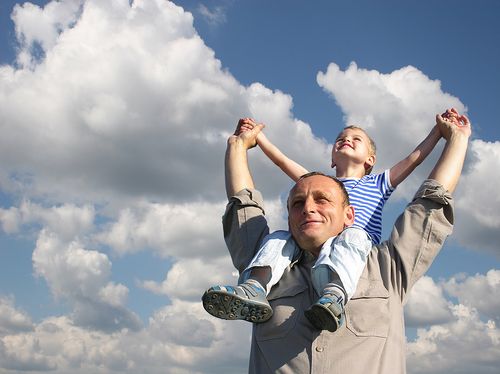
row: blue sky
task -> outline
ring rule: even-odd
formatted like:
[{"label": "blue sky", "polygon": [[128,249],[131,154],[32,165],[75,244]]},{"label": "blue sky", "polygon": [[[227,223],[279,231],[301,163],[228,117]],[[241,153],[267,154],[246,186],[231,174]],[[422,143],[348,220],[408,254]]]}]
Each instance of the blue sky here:
[{"label": "blue sky", "polygon": [[[343,126],[356,122],[367,128],[378,144],[377,172],[386,169],[410,152],[432,128],[435,114],[453,105],[470,117],[474,130],[463,175],[456,193],[456,229],[427,274],[416,286],[406,312],[409,373],[493,373],[498,370],[500,353],[500,216],[499,212],[500,129],[495,115],[500,97],[500,26],[497,21],[500,5],[495,1],[344,2],[336,1],[184,1],[68,0],[30,2],[3,1],[0,5],[0,353],[0,374],[28,370],[61,373],[164,372],[167,365],[173,373],[247,372],[249,325],[215,320],[204,312],[198,299],[208,285],[236,280],[222,237],[220,221],[224,206],[222,163],[226,139],[240,117],[250,115],[265,123],[268,137],[303,166],[329,172],[329,144]],[[250,159],[256,183],[266,196],[268,213],[273,228],[285,228],[282,199],[291,183],[256,149]],[[384,234],[436,160],[441,144],[391,198],[384,211]],[[229,357],[223,353],[229,345],[243,348]]]}]

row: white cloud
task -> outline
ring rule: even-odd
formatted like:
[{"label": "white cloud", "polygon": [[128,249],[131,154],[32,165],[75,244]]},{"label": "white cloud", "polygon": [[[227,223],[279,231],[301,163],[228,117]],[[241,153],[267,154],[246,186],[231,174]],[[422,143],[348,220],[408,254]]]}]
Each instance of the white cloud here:
[{"label": "white cloud", "polygon": [[[484,274],[478,274],[474,276],[457,275],[436,285],[428,276],[418,282],[408,304],[407,317],[423,320],[422,314],[428,314],[434,316],[442,314],[442,318],[427,322],[435,325],[425,328],[418,328],[416,339],[408,343],[408,371],[413,374],[456,373],[464,374],[472,372],[482,374],[498,372],[500,352],[500,331],[498,327],[499,315],[498,295],[500,278],[498,270],[493,269]],[[457,300],[457,305],[444,299],[445,294]]]},{"label": "white cloud", "polygon": [[[18,370],[50,370],[55,373],[110,373],[118,371],[126,373],[146,372],[155,374],[164,373],[167,366],[169,373],[219,373],[223,372],[240,373],[246,372],[249,344],[250,324],[243,322],[233,322],[221,321],[209,316],[202,308],[200,303],[177,302],[155,312],[150,318],[148,326],[139,331],[124,329],[111,334],[100,331],[91,331],[75,325],[66,317],[52,317],[40,322],[31,334],[20,332],[0,338],[0,368]],[[224,354],[228,345],[241,347],[230,355]]]},{"label": "white cloud", "polygon": [[428,329],[419,329],[417,340],[408,344],[407,366],[409,373],[415,374],[420,373],[443,373],[464,374],[468,373],[491,374],[498,372],[500,352],[500,331],[493,321],[482,322],[475,311],[463,305],[455,305],[453,309],[454,321],[442,326],[433,326]]},{"label": "white cloud", "polygon": [[470,248],[484,250],[500,256],[500,214],[500,198],[497,192],[500,188],[500,181],[492,176],[492,171],[500,169],[500,142],[486,142],[476,138],[471,142],[469,150],[469,157],[465,172],[462,176],[456,192],[457,221],[454,236],[461,244]]},{"label": "white cloud", "polygon": [[[343,71],[334,62],[329,65],[327,71],[318,73],[317,80],[319,85],[333,97],[344,113],[346,124],[357,124],[367,129],[377,144],[377,163],[374,171],[383,170],[390,167],[410,153],[427,134],[435,123],[435,114],[443,112],[446,108],[455,107],[460,113],[466,113],[466,108],[459,99],[442,91],[440,81],[431,79],[414,67],[408,66],[387,74],[360,68],[353,62]],[[454,195],[457,208],[457,222],[453,239],[474,250],[484,250],[498,254],[500,249],[497,244],[500,239],[500,219],[498,213],[500,206],[500,199],[496,191],[500,188],[499,181],[491,177],[491,170],[500,170],[500,142],[487,142],[476,139],[470,142],[469,156],[458,189]],[[426,162],[415,170],[409,178],[399,186],[391,200],[403,197],[408,200],[416,190],[416,186],[428,175],[440,151],[443,140]],[[474,130],[474,118],[470,119]]]},{"label": "white cloud", "polygon": [[16,309],[12,298],[0,297],[0,336],[6,335],[11,332],[25,331],[29,331],[33,329],[33,324],[30,317],[23,311]]},{"label": "white cloud", "polygon": [[0,220],[3,230],[7,233],[14,233],[19,231],[22,225],[35,224],[39,226],[45,227],[65,238],[69,239],[86,232],[92,229],[95,216],[95,210],[93,206],[89,205],[77,206],[74,204],[63,204],[58,206],[46,207],[24,199],[18,207],[11,207],[7,209],[0,209]]},{"label": "white cloud", "polygon": [[478,274],[469,277],[461,276],[457,276],[453,277],[445,283],[443,287],[448,294],[458,299],[459,303],[474,308],[484,316],[489,319],[494,320],[497,325],[500,325],[500,270],[493,269],[484,274]]},{"label": "white cloud", "polygon": [[[300,159],[308,166],[327,164],[328,152],[326,143],[313,137],[309,126],[293,118],[291,97],[280,92],[274,92],[258,84],[243,88],[224,68],[193,28],[193,17],[171,2],[162,0],[136,1],[129,7],[128,1],[118,0],[107,2],[89,0],[84,3],[76,21],[70,24],[50,15],[44,18],[52,29],[58,29],[58,37],[44,48],[46,57],[31,69],[14,69],[8,65],[0,67],[0,110],[3,114],[4,131],[0,143],[0,156],[5,161],[0,168],[0,182],[4,189],[34,196],[47,196],[65,200],[78,199],[101,201],[143,197],[161,200],[190,201],[194,198],[220,200],[224,195],[221,163],[227,136],[233,129],[239,117],[251,115],[267,123],[269,133],[293,158],[303,154],[302,147],[307,146],[311,151]],[[257,163],[254,174],[263,176],[260,184],[266,192],[279,193],[286,180],[260,153],[254,152]],[[22,31],[30,28],[27,20],[50,11],[47,7],[26,6],[17,8],[16,23]],[[271,174],[278,178],[266,178]]]},{"label": "white cloud", "polygon": [[222,6],[217,6],[210,10],[205,4],[199,4],[197,10],[206,21],[209,25],[218,25],[226,22],[226,8]]},{"label": "white cloud", "polygon": [[130,206],[120,211],[117,220],[98,235],[99,240],[113,248],[117,252],[122,254],[134,252],[148,248],[165,257],[190,257],[209,253],[213,256],[219,257],[227,253],[221,235],[221,219],[224,209],[224,203],[167,204],[147,203],[142,203],[135,206]]},{"label": "white cloud", "polygon": [[[317,78],[318,83],[327,93],[331,94],[344,113],[346,124],[356,124],[366,129],[377,144],[377,162],[374,169],[380,171],[391,167],[410,153],[426,136],[435,124],[435,115],[453,106],[463,114],[466,109],[459,99],[442,91],[439,80],[432,80],[413,66],[404,67],[387,74],[360,68],[353,61],[344,72],[334,62],[329,65],[327,71],[318,73]],[[429,161],[417,169],[407,181],[397,188],[397,196],[404,196],[407,200],[416,191],[415,187],[432,170],[430,165],[436,158],[436,151]],[[336,136],[339,129],[331,135]]]},{"label": "white cloud", "polygon": [[418,326],[426,326],[443,323],[449,321],[452,316],[449,303],[445,298],[441,287],[435,284],[432,277],[424,276],[412,288],[410,297],[405,307],[405,321],[407,326],[415,327]]},{"label": "white cloud", "polygon": [[56,2],[49,2],[43,9],[38,6],[28,2],[24,3],[23,5],[15,4],[11,17],[16,27],[16,32],[17,38],[20,42],[21,49],[18,53],[18,62],[23,66],[30,67],[34,63],[33,58],[36,53],[34,49],[37,44],[43,51],[47,51],[53,48],[61,31],[72,25],[76,20],[81,6],[82,0],[65,0]]},{"label": "white cloud", "polygon": [[[222,238],[221,221],[224,194],[222,162],[227,135],[232,132],[238,118],[248,114],[266,123],[266,133],[284,152],[311,170],[329,170],[329,146],[325,140],[316,138],[307,124],[294,117],[292,96],[256,83],[244,88],[223,66],[194,30],[192,15],[168,1],[87,0],[50,2],[43,8],[27,4],[17,7],[13,18],[20,44],[19,67],[0,66],[0,113],[3,131],[0,140],[0,189],[22,201],[19,206],[0,209],[0,222],[5,233],[19,233],[31,224],[41,228],[33,253],[34,273],[45,280],[56,299],[68,304],[72,314],[34,322],[8,299],[0,299],[0,368],[8,370],[52,370],[56,373],[152,372],[193,373],[247,372],[250,327],[247,323],[220,321],[205,313],[198,298],[209,285],[236,281]],[[465,111],[459,100],[441,91],[440,85],[411,66],[386,74],[357,68],[354,63],[344,72],[332,63],[327,73],[318,75],[319,84],[334,96],[349,123],[356,122],[368,128],[379,144],[379,168],[387,167],[409,152],[432,127],[434,114],[451,105]],[[421,333],[411,345],[410,360],[418,371],[427,359],[447,358],[444,367],[451,370],[454,358],[482,366],[498,356],[498,330],[494,322],[481,320],[483,315],[495,321],[495,302],[483,303],[466,295],[475,287],[460,278],[443,286],[426,277],[415,289],[407,311],[412,324],[439,323]],[[163,280],[140,280],[141,287],[168,297],[170,304],[156,310],[144,325],[127,306],[129,288],[113,280],[112,263],[105,250],[106,245],[122,257],[145,249],[176,262]],[[498,169],[493,161],[498,144],[473,141],[474,155],[461,185],[464,207],[480,203],[487,214],[473,218],[492,235],[496,229],[495,200],[489,205],[471,193],[486,182],[486,171]],[[251,161],[256,183],[266,196],[266,208],[273,228],[286,228],[282,200],[290,183],[259,151],[252,151]],[[456,353],[465,353],[465,344],[484,348],[484,354],[457,356],[445,344],[457,345]],[[495,274],[474,278],[481,286],[481,296]],[[443,290],[459,299],[460,305],[451,305],[444,299]],[[404,197],[415,190],[411,182],[401,189]],[[414,180],[420,180],[429,168],[419,168]],[[40,60],[34,44],[44,51]],[[227,356],[227,347],[239,347]],[[474,333],[467,337],[465,326]],[[479,314],[469,307],[475,304]]]},{"label": "white cloud", "polygon": [[210,260],[198,258],[180,260],[174,264],[167,274],[166,278],[160,283],[149,280],[140,282],[142,287],[152,292],[159,294],[164,294],[179,299],[199,302],[204,291],[213,285],[226,284],[236,285],[238,281],[237,273],[232,266],[229,256],[225,256]]},{"label": "white cloud", "polygon": [[73,309],[73,320],[79,325],[95,329],[111,331],[123,328],[138,329],[141,325],[139,318],[124,306],[128,290],[122,285],[118,285],[110,282],[111,263],[106,255],[97,251],[82,248],[78,242],[65,243],[56,234],[43,229],[39,235],[33,255],[33,266],[37,275],[43,277],[48,284],[54,296],[69,301]]}]

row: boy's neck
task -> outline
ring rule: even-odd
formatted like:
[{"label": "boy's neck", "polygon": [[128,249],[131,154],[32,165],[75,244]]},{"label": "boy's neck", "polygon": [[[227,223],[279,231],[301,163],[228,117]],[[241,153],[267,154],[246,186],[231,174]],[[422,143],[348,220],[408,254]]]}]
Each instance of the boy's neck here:
[{"label": "boy's neck", "polygon": [[339,178],[361,178],[366,175],[365,171],[364,166],[359,164],[352,164],[348,165],[344,165],[346,166],[338,165],[336,167],[336,177]]}]

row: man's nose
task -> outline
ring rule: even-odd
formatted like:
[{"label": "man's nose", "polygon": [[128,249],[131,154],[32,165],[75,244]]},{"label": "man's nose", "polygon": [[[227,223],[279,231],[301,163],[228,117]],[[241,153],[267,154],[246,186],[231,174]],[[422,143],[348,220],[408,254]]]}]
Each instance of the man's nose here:
[{"label": "man's nose", "polygon": [[303,206],[303,214],[306,215],[308,214],[316,211],[316,206],[315,202],[313,198],[310,197],[306,199]]}]

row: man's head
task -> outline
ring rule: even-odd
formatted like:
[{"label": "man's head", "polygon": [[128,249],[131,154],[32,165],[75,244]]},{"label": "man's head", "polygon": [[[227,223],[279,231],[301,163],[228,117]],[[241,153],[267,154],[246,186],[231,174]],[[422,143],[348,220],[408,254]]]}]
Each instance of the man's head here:
[{"label": "man's head", "polygon": [[318,255],[322,245],[329,238],[337,235],[346,227],[354,223],[354,209],[349,203],[349,197],[342,183],[335,178],[321,173],[313,172],[305,175],[300,178],[290,192],[288,200],[288,218],[289,228],[298,245],[303,249]]},{"label": "man's head", "polygon": [[339,163],[341,158],[348,158],[363,163],[365,174],[370,174],[376,161],[376,147],[375,143],[365,130],[357,126],[346,126],[337,137],[333,146],[332,153],[332,167],[338,163]]}]

